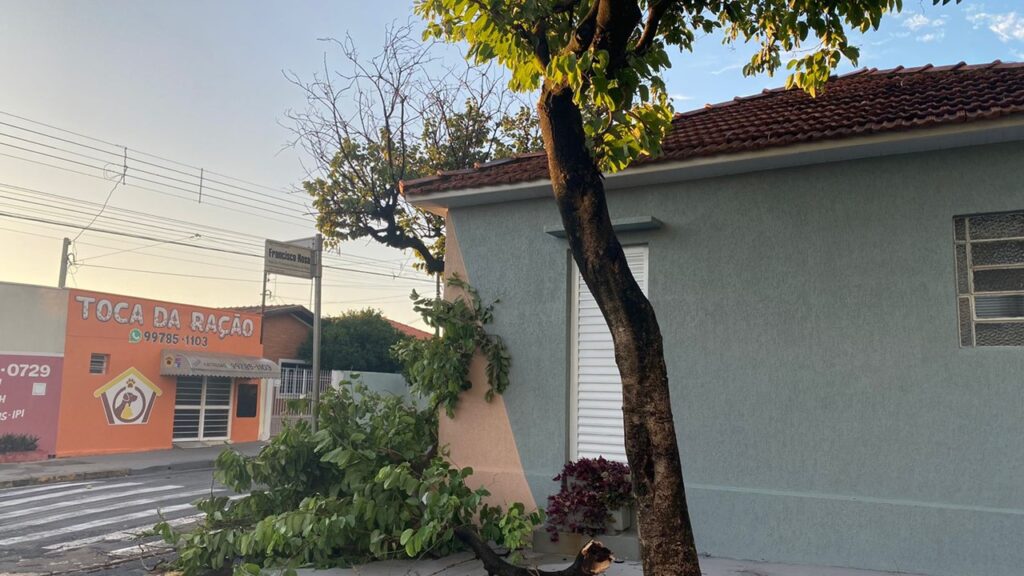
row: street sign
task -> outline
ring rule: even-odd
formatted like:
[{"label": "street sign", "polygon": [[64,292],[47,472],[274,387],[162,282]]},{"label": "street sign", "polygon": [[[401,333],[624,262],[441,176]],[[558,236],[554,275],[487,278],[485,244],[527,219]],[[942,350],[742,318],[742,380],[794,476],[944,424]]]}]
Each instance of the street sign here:
[{"label": "street sign", "polygon": [[309,279],[313,278],[315,274],[314,263],[314,250],[294,244],[267,239],[265,243],[265,272]]}]

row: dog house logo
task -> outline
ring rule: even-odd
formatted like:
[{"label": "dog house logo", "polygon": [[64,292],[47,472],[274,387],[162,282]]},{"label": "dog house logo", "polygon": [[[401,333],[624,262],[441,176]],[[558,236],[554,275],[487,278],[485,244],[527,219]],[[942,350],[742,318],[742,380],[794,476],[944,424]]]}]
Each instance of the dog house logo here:
[{"label": "dog house logo", "polygon": [[157,396],[162,396],[162,391],[134,368],[130,368],[94,392],[94,397],[101,398],[109,425],[133,424],[143,424],[147,423]]}]

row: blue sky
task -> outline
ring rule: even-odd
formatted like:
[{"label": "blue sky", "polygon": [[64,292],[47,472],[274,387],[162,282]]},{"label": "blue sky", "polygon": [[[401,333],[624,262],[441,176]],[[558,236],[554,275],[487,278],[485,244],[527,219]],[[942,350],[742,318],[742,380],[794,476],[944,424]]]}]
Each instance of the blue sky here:
[{"label": "blue sky", "polygon": [[[408,20],[412,3],[401,0],[269,1],[37,0],[0,0],[0,122],[32,126],[3,112],[46,123],[138,151],[247,181],[241,187],[264,192],[244,211],[259,210],[276,202],[301,203],[305,198],[289,193],[305,176],[298,153],[288,147],[285,111],[302,105],[301,94],[282,76],[285,69],[306,76],[320,67],[331,46],[317,39],[349,35],[367,54],[378,49],[386,24]],[[259,302],[259,261],[89,232],[77,241],[74,283],[79,287],[210,305],[246,304]],[[958,6],[932,7],[930,2],[907,1],[903,14],[889,18],[880,29],[855,39],[862,49],[862,66],[884,68],[905,65],[1024,60],[1024,4],[1018,0],[966,2]],[[115,188],[117,169],[105,170],[106,180],[28,162],[23,158],[48,158],[9,146],[23,142],[0,136],[0,184],[0,212],[17,211],[10,185],[102,204],[112,187],[109,206],[173,218],[235,233],[289,240],[312,234],[311,227],[292,218],[289,223],[247,215],[237,206],[221,208],[143,190],[131,177]],[[678,54],[666,79],[680,111],[781,85],[783,77],[743,78],[740,68],[750,55],[751,46],[723,46],[715,36],[699,39],[694,54]],[[0,264],[0,280],[45,284],[55,283],[61,236],[75,233],[67,228],[0,217],[0,243],[10,248]],[[328,272],[324,298],[327,312],[374,305],[399,321],[415,321],[406,296],[411,287],[430,288],[429,283],[334,270]],[[349,243],[334,263],[341,267],[414,277],[406,255],[367,243]],[[309,287],[297,281],[282,281],[272,287],[272,302],[309,303]],[[192,227],[173,223],[187,243]],[[21,213],[40,216],[48,212],[36,205]],[[27,135],[0,123],[0,133]],[[77,221],[89,221],[89,210],[84,208]],[[225,247],[209,235],[202,242]],[[130,230],[145,229],[145,223],[134,223]],[[101,219],[110,228],[118,223]]]}]

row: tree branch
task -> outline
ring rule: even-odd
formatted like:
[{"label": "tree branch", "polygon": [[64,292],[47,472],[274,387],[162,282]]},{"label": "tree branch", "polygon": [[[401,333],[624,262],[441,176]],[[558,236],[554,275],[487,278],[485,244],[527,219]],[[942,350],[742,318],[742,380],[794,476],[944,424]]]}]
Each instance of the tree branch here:
[{"label": "tree branch", "polygon": [[525,568],[508,563],[490,548],[479,536],[473,528],[462,526],[454,529],[456,537],[474,551],[483,564],[489,576],[596,576],[606,571],[614,560],[612,553],[599,542],[595,540],[591,540],[579,551],[574,562],[566,568],[558,571],[546,571],[530,568]]},{"label": "tree branch", "polygon": [[661,20],[674,0],[654,0],[649,4],[648,16],[642,33],[635,47],[634,52],[638,55],[642,55],[649,50],[657,34]]}]

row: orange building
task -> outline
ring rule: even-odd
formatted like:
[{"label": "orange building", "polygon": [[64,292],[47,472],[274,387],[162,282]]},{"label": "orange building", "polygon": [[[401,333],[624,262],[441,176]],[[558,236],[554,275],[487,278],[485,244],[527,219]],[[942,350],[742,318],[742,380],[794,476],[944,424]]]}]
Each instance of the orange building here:
[{"label": "orange building", "polygon": [[64,456],[169,449],[174,442],[195,441],[251,442],[259,438],[264,394],[261,378],[276,378],[279,370],[274,362],[264,359],[260,336],[260,316],[256,314],[178,304],[72,289],[68,298],[68,314],[56,449],[57,456]]}]

